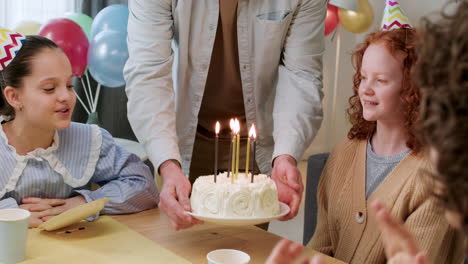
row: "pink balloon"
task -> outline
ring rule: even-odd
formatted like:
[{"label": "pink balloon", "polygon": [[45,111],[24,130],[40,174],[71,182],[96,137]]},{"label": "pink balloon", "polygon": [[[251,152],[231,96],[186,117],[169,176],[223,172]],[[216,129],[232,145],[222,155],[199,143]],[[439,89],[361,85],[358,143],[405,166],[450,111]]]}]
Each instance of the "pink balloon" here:
[{"label": "pink balloon", "polygon": [[67,56],[71,63],[73,75],[78,76],[83,75],[87,65],[87,54],[89,46],[89,43],[85,33],[78,24],[71,20],[63,18],[49,20],[45,25],[40,28],[38,35],[45,37],[51,40],[61,48]]},{"label": "pink balloon", "polygon": [[338,12],[338,8],[337,7],[333,5],[327,4],[327,13],[325,21],[325,36],[327,36],[332,32],[334,31],[337,26],[339,22]]}]

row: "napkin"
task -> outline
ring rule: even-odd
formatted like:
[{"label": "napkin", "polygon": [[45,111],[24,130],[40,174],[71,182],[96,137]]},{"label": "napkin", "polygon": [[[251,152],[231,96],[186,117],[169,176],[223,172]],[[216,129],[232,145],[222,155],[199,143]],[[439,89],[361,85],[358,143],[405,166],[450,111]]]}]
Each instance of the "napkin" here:
[{"label": "napkin", "polygon": [[101,211],[109,200],[107,197],[102,199],[96,200],[92,202],[81,205],[66,211],[58,215],[53,217],[47,221],[37,227],[41,230],[51,231],[55,230],[71,225],[87,218],[96,214]]},{"label": "napkin", "polygon": [[140,264],[156,264],[160,263],[183,264],[188,264],[190,262],[166,249],[123,224],[115,220],[108,216],[101,216],[98,220],[91,222],[80,222],[62,229],[51,232],[42,231],[36,228],[29,230],[26,252],[26,260],[20,263],[23,264],[108,264],[127,264],[131,263]]}]

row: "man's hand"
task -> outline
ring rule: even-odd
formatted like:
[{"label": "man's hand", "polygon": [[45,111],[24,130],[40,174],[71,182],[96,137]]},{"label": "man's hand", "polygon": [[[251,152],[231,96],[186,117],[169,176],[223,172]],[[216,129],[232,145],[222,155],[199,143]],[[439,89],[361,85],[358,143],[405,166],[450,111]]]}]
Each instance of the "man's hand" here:
[{"label": "man's hand", "polygon": [[382,241],[388,261],[388,263],[395,264],[425,264],[427,261],[425,253],[419,250],[415,241],[411,234],[405,228],[401,223],[392,218],[384,206],[379,200],[375,200],[371,206],[375,213],[375,215],[381,234]]},{"label": "man's hand", "polygon": [[189,196],[191,189],[190,181],[184,176],[180,167],[170,160],[166,160],[160,167],[160,174],[163,179],[163,186],[160,195],[160,200],[159,207],[169,218],[172,226],[175,230],[179,230],[189,228],[196,224],[202,224],[203,222],[189,215],[186,211],[191,211]]},{"label": "man's hand", "polygon": [[290,209],[290,213],[278,220],[288,220],[296,216],[298,212],[302,197],[303,189],[304,189],[301,175],[299,170],[296,166],[296,162],[294,158],[289,155],[281,155],[275,158],[272,173],[272,178],[275,182],[277,187],[280,201],[285,203],[289,205]]},{"label": "man's hand", "polygon": [[51,199],[32,197],[26,198],[22,200],[22,204],[18,207],[30,211],[31,215],[29,219],[29,227],[36,227],[53,217],[77,206],[87,203],[83,196],[79,195],[68,199]]}]

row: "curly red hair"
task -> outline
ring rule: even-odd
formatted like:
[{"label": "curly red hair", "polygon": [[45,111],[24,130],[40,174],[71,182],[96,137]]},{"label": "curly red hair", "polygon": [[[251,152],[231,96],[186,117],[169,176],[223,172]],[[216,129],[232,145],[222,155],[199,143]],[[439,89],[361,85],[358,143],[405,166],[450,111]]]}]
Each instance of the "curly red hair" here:
[{"label": "curly red hair", "polygon": [[356,71],[353,77],[353,94],[349,99],[349,107],[347,111],[352,127],[348,133],[348,139],[367,139],[371,137],[375,131],[376,125],[376,121],[368,121],[363,118],[363,109],[359,97],[358,91],[361,79],[361,69],[363,57],[366,50],[371,44],[384,43],[389,52],[394,56],[401,52],[405,55],[403,60],[402,71],[403,69],[402,91],[400,96],[404,111],[405,123],[404,125],[408,132],[409,137],[406,143],[411,150],[418,152],[421,148],[421,144],[415,135],[415,126],[419,117],[419,106],[421,98],[420,91],[411,77],[413,68],[416,63],[417,57],[415,48],[417,39],[417,35],[415,29],[396,29],[388,31],[379,31],[369,34],[363,43],[359,44],[352,54],[353,65]]}]

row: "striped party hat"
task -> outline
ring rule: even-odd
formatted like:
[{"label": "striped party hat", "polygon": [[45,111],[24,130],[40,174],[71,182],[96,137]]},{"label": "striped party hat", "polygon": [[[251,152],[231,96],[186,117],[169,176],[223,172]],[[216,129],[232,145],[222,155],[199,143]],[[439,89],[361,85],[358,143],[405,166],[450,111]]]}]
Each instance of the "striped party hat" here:
[{"label": "striped party hat", "polygon": [[394,1],[390,0],[386,0],[386,5],[384,11],[384,13],[381,25],[381,29],[385,31],[401,28],[411,28],[411,25],[408,18],[400,6],[397,0]]},{"label": "striped party hat", "polygon": [[9,63],[13,60],[16,55],[21,48],[26,38],[25,36],[21,34],[4,28],[0,28],[0,72],[7,67]]}]

